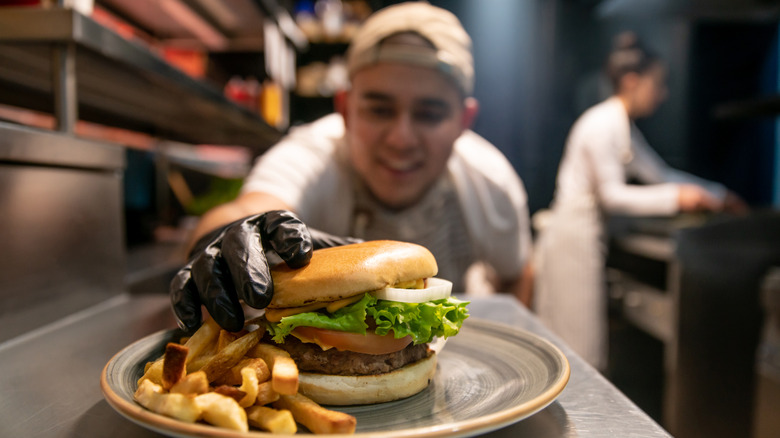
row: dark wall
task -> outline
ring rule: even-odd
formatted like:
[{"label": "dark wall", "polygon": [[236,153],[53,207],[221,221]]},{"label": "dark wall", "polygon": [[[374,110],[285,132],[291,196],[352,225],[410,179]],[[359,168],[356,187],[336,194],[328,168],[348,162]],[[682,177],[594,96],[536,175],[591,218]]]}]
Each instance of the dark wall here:
[{"label": "dark wall", "polygon": [[[687,162],[693,170],[709,178],[720,180],[739,193],[754,205],[768,205],[772,202],[775,155],[775,112],[755,112],[753,103],[759,102],[762,96],[776,95],[778,86],[777,57],[777,23],[705,22],[694,25],[692,29],[691,50],[693,54],[690,71],[691,79],[690,96],[696,110],[690,112],[687,119],[692,131],[690,146],[687,150]],[[736,102],[741,110],[734,110]]]},{"label": "dark wall", "polygon": [[559,154],[562,144],[558,123],[550,96],[556,84],[552,81],[553,57],[549,56],[554,50],[557,2],[548,1],[486,0],[482,1],[453,0],[430,2],[455,12],[473,39],[476,75],[475,96],[480,101],[480,112],[473,129],[492,142],[508,157],[523,180],[529,195],[529,203],[532,211],[545,206],[552,192],[551,187],[545,187],[546,176],[555,173],[558,161],[549,159]]},{"label": "dark wall", "polygon": [[540,1],[487,0],[479,2],[461,0],[437,2],[457,14],[473,38],[477,77],[475,95],[481,103],[481,112],[474,129],[499,147],[511,161],[526,185],[531,213],[547,207],[553,198],[556,174],[569,129],[578,116],[586,109],[609,95],[609,89],[603,85],[602,65],[611,45],[612,38],[621,31],[634,30],[651,47],[670,62],[670,87],[673,94],[657,115],[640,123],[652,145],[674,166],[685,168],[687,126],[683,123],[687,102],[685,73],[689,32],[686,23],[672,16],[649,20],[645,17],[599,17],[596,1]]},{"label": "dark wall", "polygon": [[[481,110],[474,129],[499,147],[511,161],[526,185],[531,212],[547,207],[553,196],[556,173],[568,131],[580,113],[605,97],[605,91],[598,86],[601,67],[616,34],[631,29],[668,63],[670,96],[656,114],[637,123],[653,147],[671,166],[726,184],[756,206],[769,205],[772,199],[776,141],[774,116],[730,118],[715,117],[719,106],[730,101],[777,95],[777,25],[780,19],[743,9],[736,11],[707,7],[708,1],[686,3],[703,9],[665,8],[663,2],[654,2],[659,7],[650,7],[641,2],[616,2],[589,0],[481,0],[444,0],[431,2],[455,12],[473,38],[477,76],[475,95],[481,103]],[[613,4],[629,5],[619,8],[608,8]]]},{"label": "dark wall", "polygon": [[[677,1],[539,0],[430,0],[432,4],[448,9],[457,15],[473,39],[476,75],[475,97],[480,101],[480,112],[473,129],[493,143],[508,157],[526,186],[531,214],[548,206],[553,197],[556,174],[569,128],[584,110],[608,96],[601,70],[615,35],[628,29],[637,33],[644,43],[666,60],[669,68],[669,98],[652,117],[636,122],[650,143],[671,166],[726,184],[756,207],[772,204],[775,167],[775,111],[760,117],[723,117],[716,114],[726,103],[778,95],[777,27],[780,18],[754,7],[770,6],[780,1],[772,0],[732,3],[716,0]],[[374,9],[400,2],[395,0],[372,0]]]}]

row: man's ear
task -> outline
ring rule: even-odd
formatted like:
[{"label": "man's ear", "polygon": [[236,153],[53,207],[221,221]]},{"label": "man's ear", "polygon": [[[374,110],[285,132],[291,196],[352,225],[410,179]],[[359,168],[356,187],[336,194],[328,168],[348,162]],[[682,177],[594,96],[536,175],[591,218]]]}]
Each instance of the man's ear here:
[{"label": "man's ear", "polygon": [[334,107],[335,111],[341,114],[346,124],[347,123],[348,95],[348,90],[337,90],[334,95]]},{"label": "man's ear", "polygon": [[464,109],[462,117],[462,129],[466,130],[471,128],[475,121],[479,111],[479,104],[476,98],[472,97],[467,97],[464,101]]}]

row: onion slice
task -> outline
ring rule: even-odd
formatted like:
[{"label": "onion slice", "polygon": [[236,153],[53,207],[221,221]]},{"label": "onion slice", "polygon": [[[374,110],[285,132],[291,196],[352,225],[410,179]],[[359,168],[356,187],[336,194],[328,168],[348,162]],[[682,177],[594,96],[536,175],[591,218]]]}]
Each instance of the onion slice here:
[{"label": "onion slice", "polygon": [[423,289],[407,289],[387,287],[370,293],[377,299],[409,303],[420,303],[450,297],[452,289],[452,283],[447,280],[436,278],[429,278],[427,281],[427,287]]}]

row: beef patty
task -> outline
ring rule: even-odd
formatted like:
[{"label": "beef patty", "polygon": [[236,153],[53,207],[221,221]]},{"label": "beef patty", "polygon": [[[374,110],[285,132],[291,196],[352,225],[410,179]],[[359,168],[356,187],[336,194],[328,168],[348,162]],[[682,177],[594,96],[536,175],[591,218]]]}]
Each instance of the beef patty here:
[{"label": "beef patty", "polygon": [[417,345],[411,344],[402,350],[393,353],[376,355],[360,353],[349,351],[340,351],[334,348],[324,350],[318,345],[311,343],[304,343],[293,336],[287,336],[282,344],[276,345],[289,353],[301,371],[335,375],[369,375],[386,373],[429,356],[433,352],[428,349],[427,343]]}]

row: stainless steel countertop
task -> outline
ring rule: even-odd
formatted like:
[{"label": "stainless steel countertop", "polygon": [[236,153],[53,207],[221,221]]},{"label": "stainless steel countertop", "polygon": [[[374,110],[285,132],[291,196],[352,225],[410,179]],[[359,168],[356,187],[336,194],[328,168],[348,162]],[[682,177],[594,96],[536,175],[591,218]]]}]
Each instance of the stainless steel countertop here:
[{"label": "stainless steel countertop", "polygon": [[[161,436],[129,421],[114,411],[103,398],[99,385],[99,378],[103,367],[115,353],[136,340],[160,330],[175,327],[167,296],[159,294],[124,294],[35,331],[0,344],[0,436],[49,437],[148,437]],[[558,399],[544,410],[520,422],[486,435],[492,437],[664,437],[671,436],[610,383],[540,324],[530,312],[509,296],[471,297],[470,312],[472,316],[500,322],[530,331],[552,341],[568,358],[572,369],[570,381]]]}]

